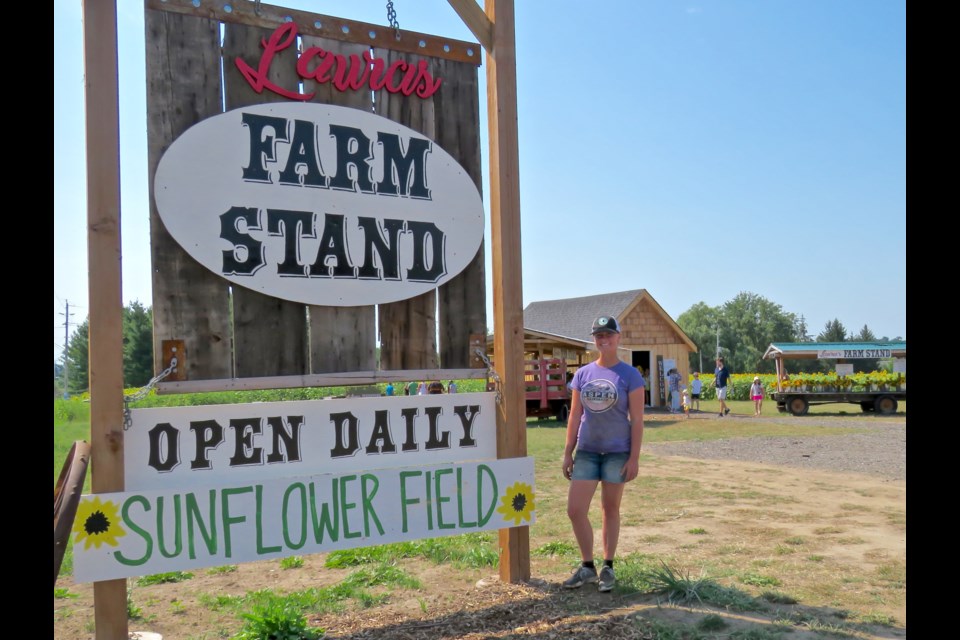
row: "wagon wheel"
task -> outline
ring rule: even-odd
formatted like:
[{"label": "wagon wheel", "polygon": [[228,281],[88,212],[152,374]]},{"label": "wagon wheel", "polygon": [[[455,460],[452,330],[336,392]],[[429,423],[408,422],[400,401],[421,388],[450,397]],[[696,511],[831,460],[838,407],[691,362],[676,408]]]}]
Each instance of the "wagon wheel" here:
[{"label": "wagon wheel", "polygon": [[809,406],[806,398],[799,396],[794,396],[787,400],[787,408],[792,415],[797,416],[805,415],[808,411]]},{"label": "wagon wheel", "polygon": [[74,520],[83,488],[90,452],[90,445],[83,441],[76,441],[68,454],[55,487],[54,500],[54,586],[58,577],[67,542]]},{"label": "wagon wheel", "polygon": [[561,422],[565,422],[568,418],[569,413],[569,409],[566,404],[562,404],[559,410],[558,414],[558,418]]},{"label": "wagon wheel", "polygon": [[887,395],[882,395],[877,398],[874,403],[875,409],[876,412],[882,415],[890,415],[896,413],[898,406],[897,400],[891,396]]}]

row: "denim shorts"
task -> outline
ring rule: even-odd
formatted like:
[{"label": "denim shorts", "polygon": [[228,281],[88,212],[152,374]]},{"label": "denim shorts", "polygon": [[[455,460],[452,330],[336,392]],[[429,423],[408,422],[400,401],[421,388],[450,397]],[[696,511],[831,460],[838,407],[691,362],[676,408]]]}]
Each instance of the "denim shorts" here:
[{"label": "denim shorts", "polygon": [[622,470],[629,458],[629,453],[597,453],[578,450],[575,456],[571,480],[598,480],[611,483],[624,483],[625,481]]}]

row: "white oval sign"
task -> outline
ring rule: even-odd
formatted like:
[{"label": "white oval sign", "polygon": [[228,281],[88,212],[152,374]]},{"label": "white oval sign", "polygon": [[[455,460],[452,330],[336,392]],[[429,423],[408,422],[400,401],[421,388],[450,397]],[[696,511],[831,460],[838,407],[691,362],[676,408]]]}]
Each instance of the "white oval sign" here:
[{"label": "white oval sign", "polygon": [[482,243],[484,226],[482,201],[473,180],[447,152],[416,131],[370,112],[338,106],[307,103],[260,104],[230,111],[199,122],[176,139],[162,157],[155,175],[155,197],[159,215],[172,237],[201,264],[230,281],[274,297],[316,305],[355,306],[391,302],[417,296],[448,281],[470,263]]}]

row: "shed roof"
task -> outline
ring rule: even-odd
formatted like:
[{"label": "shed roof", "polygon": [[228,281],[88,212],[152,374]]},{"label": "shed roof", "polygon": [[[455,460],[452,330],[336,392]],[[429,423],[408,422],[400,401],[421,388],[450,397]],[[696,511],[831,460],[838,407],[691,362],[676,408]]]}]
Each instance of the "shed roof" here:
[{"label": "shed roof", "polygon": [[766,360],[780,356],[786,358],[816,358],[839,359],[875,358],[888,357],[885,355],[873,355],[869,352],[884,351],[890,351],[890,357],[906,357],[906,341],[863,341],[861,342],[832,342],[772,343],[763,355]]},{"label": "shed roof", "polygon": [[532,331],[575,340],[588,344],[593,342],[590,330],[593,320],[602,315],[610,315],[622,322],[635,306],[646,298],[654,309],[675,332],[679,339],[693,351],[697,350],[696,345],[645,289],[633,290],[566,299],[532,302],[524,309],[524,327],[526,331]]},{"label": "shed roof", "polygon": [[586,342],[592,342],[590,331],[593,320],[602,315],[610,315],[622,320],[622,315],[644,290],[638,289],[628,291],[565,299],[532,302],[525,308],[523,325],[527,329]]}]

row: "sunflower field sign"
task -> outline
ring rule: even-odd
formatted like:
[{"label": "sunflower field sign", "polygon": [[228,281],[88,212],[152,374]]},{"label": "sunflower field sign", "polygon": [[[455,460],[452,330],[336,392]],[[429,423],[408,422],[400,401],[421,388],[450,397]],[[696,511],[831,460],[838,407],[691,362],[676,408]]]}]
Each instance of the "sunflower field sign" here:
[{"label": "sunflower field sign", "polygon": [[74,522],[74,577],[77,582],[99,581],[359,547],[529,525],[535,522],[534,463],[531,457],[332,473],[210,486],[83,495]]}]

